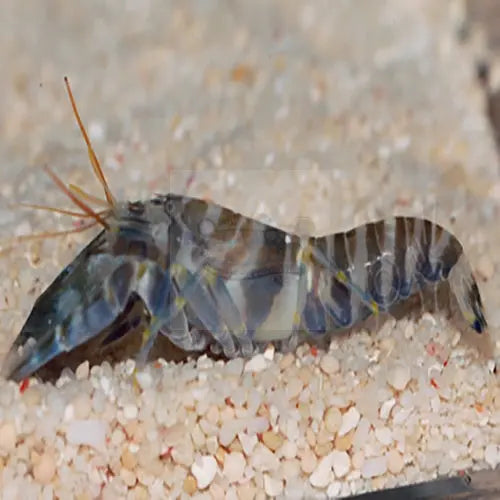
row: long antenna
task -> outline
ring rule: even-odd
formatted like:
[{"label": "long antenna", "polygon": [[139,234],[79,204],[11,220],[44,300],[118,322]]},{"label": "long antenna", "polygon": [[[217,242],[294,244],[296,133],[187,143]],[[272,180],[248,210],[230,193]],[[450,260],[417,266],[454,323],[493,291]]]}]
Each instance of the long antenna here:
[{"label": "long antenna", "polygon": [[87,146],[89,158],[96,176],[104,189],[105,195],[109,205],[114,206],[116,203],[115,199],[110,190],[99,162],[93,149],[89,138],[79,114],[71,89],[68,78],[65,75],[64,80],[74,115],[76,119],[82,135]]},{"label": "long antenna", "polygon": [[68,229],[59,231],[45,232],[18,236],[13,238],[8,241],[8,246],[2,246],[0,243],[0,256],[5,254],[16,248],[13,243],[19,243],[29,241],[34,241],[38,240],[63,236],[76,233],[82,232],[99,224],[94,220],[94,221],[76,228]]},{"label": "long antenna", "polygon": [[94,219],[105,228],[109,230],[109,226],[107,222],[90,207],[71,192],[59,177],[47,166],[43,166],[44,171],[46,172],[60,190],[77,206],[87,214]]},{"label": "long antenna", "polygon": [[88,193],[78,186],[70,183],[68,187],[75,195],[81,199],[86,200],[89,202],[93,203],[109,208],[109,204],[106,201]]},{"label": "long antenna", "polygon": [[[67,209],[63,209],[55,207],[31,203],[22,202],[18,202],[10,205],[12,207],[20,207],[52,212],[79,218],[94,218],[94,216],[88,214],[75,211]],[[108,212],[106,210],[102,210],[95,213],[98,215],[104,215]]]}]

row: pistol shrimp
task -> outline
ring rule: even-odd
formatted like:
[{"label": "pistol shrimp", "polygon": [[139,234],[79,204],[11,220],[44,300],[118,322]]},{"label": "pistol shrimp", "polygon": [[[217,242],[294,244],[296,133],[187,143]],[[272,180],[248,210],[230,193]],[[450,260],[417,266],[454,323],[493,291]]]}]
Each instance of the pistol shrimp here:
[{"label": "pistol shrimp", "polygon": [[428,220],[410,217],[394,217],[363,225],[349,231],[320,237],[300,236],[238,214],[217,204],[174,194],[159,196],[144,202],[118,202],[110,191],[79,116],[67,81],[67,88],[75,116],[88,148],[91,164],[105,192],[106,209],[96,214],[82,199],[97,200],[73,186],[67,187],[49,170],[51,178],[82,211],[103,229],[58,276],[36,301],[28,318],[5,360],[2,371],[6,377],[19,381],[27,377],[61,353],[70,351],[96,337],[105,330],[110,333],[102,340],[102,348],[118,339],[125,333],[114,323],[130,305],[139,303],[147,313],[148,323],[142,334],[138,360],[144,363],[157,336],[161,334],[185,351],[219,350],[227,357],[248,356],[263,344],[276,342],[283,347],[296,345],[299,337],[318,337],[353,326],[369,316],[391,311],[394,306],[421,292],[427,286],[447,282],[465,320],[478,334],[485,330],[486,324],[478,288],[460,243],[450,232]]}]

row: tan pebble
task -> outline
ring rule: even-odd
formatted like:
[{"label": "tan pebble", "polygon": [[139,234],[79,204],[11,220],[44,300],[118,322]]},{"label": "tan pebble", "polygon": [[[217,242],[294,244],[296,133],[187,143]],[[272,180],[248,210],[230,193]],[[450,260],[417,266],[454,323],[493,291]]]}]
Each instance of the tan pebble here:
[{"label": "tan pebble", "polygon": [[[484,459],[484,450],[481,448],[476,448],[472,449],[470,457],[475,461],[480,461]],[[0,468],[1,470],[1,466]]]},{"label": "tan pebble", "polygon": [[258,407],[257,415],[260,416],[264,417],[269,418],[269,409],[267,405],[265,404],[260,404],[259,409]]},{"label": "tan pebble", "polygon": [[303,381],[296,377],[292,377],[288,382],[286,386],[286,394],[288,399],[291,400],[297,398],[303,388]]},{"label": "tan pebble", "polygon": [[276,432],[271,431],[267,431],[262,434],[262,440],[263,442],[270,450],[275,451],[279,448],[280,448],[283,443],[284,439],[281,435],[276,433]]},{"label": "tan pebble", "polygon": [[188,494],[190,495],[194,494],[197,490],[197,485],[195,477],[191,474],[188,474],[184,480],[183,485],[183,491]]},{"label": "tan pebble", "polygon": [[214,425],[218,423],[220,413],[218,407],[215,405],[211,405],[208,410],[205,416],[205,417],[209,423],[215,424]]},{"label": "tan pebble", "polygon": [[354,429],[342,436],[337,435],[334,446],[336,450],[343,451],[347,451],[351,448],[355,431]]},{"label": "tan pebble", "polygon": [[327,355],[323,356],[320,362],[320,366],[323,372],[324,372],[329,375],[331,375],[338,372],[340,368],[339,361],[333,356],[329,354],[325,354]]},{"label": "tan pebble", "polygon": [[194,451],[191,439],[187,439],[182,442],[176,444],[172,451],[172,458],[177,464],[182,465],[189,467],[193,463],[194,457]]},{"label": "tan pebble", "polygon": [[328,455],[333,449],[333,442],[329,441],[330,442],[319,444],[317,444],[314,449],[315,452],[318,457],[322,457]]},{"label": "tan pebble", "polygon": [[131,439],[136,442],[141,442],[144,437],[144,427],[136,420],[134,421],[127,422],[124,428],[126,435]]},{"label": "tan pebble", "polygon": [[249,483],[247,483],[238,486],[236,492],[237,490],[237,495],[239,500],[254,500],[256,496],[257,492],[257,488],[253,485]]},{"label": "tan pebble", "polygon": [[306,420],[309,418],[310,414],[310,405],[302,402],[300,402],[298,408],[298,410],[302,419]]},{"label": "tan pebble", "polygon": [[352,461],[352,465],[354,469],[361,469],[362,466],[364,461],[364,452],[361,450],[353,453],[351,461]]},{"label": "tan pebble", "polygon": [[310,474],[316,468],[317,462],[317,458],[313,451],[308,447],[304,449],[301,455],[301,460],[300,464],[302,471],[306,474]]},{"label": "tan pebble", "polygon": [[[223,487],[219,484],[215,482],[213,482],[209,487],[208,491],[211,496],[211,498],[215,500],[224,498],[225,496],[225,491]],[[236,496],[237,495],[233,494],[232,498],[235,498]],[[226,496],[227,499],[231,498],[230,496]]]},{"label": "tan pebble", "polygon": [[300,476],[300,469],[301,469],[299,460],[295,458],[287,459],[281,462],[283,472],[283,476],[288,480]]},{"label": "tan pebble", "polygon": [[77,367],[77,368],[75,372],[76,378],[78,380],[83,380],[88,378],[89,377],[90,369],[89,361],[87,360],[83,362]]},{"label": "tan pebble", "polygon": [[212,455],[216,453],[219,446],[218,440],[216,436],[211,436],[207,438],[206,442],[206,446],[208,453]]},{"label": "tan pebble", "polygon": [[[75,500],[91,500],[91,496],[86,492],[82,493],[80,493],[75,496]],[[136,499],[138,498],[136,497],[135,497]]]},{"label": "tan pebble", "polygon": [[239,440],[240,439],[234,439],[231,443],[229,447],[230,451],[233,452],[242,452],[243,450],[241,443]]},{"label": "tan pebble", "polygon": [[201,448],[205,443],[206,438],[205,437],[204,433],[203,433],[199,424],[196,424],[192,430],[191,431],[191,436],[193,443],[197,449]]},{"label": "tan pebble", "polygon": [[23,394],[22,399],[23,401],[26,405],[31,407],[35,406],[39,404],[41,400],[41,395],[40,390],[38,386],[30,386]]},{"label": "tan pebble", "polygon": [[91,410],[91,403],[90,396],[85,393],[78,396],[75,400],[73,404],[74,408],[74,414],[76,419],[84,420],[88,418],[90,414]]},{"label": "tan pebble", "polygon": [[401,454],[395,449],[391,449],[387,455],[387,465],[388,469],[392,474],[396,475],[400,473],[404,466],[404,460]]},{"label": "tan pebble", "polygon": [[313,448],[316,444],[316,437],[314,433],[310,427],[308,427],[306,431],[306,439],[311,448]]},{"label": "tan pebble", "polygon": [[123,431],[119,427],[113,430],[111,437],[111,443],[114,447],[118,447],[125,439],[125,435]]},{"label": "tan pebble", "polygon": [[120,472],[120,476],[124,482],[129,488],[135,485],[136,481],[136,477],[135,473],[130,470],[126,468],[121,468]]},{"label": "tan pebble", "polygon": [[318,445],[320,445],[328,443],[332,440],[332,436],[330,432],[322,425],[322,426],[316,436],[316,440]]},{"label": "tan pebble", "polygon": [[385,486],[386,482],[386,478],[381,476],[382,477],[377,477],[373,478],[371,483],[373,488],[377,490],[383,489]]},{"label": "tan pebble", "polygon": [[15,449],[16,446],[17,434],[13,423],[7,422],[0,426],[0,449],[9,452]]},{"label": "tan pebble", "polygon": [[150,497],[149,493],[146,487],[140,484],[138,484],[133,490],[134,496],[134,500],[148,500]]},{"label": "tan pebble", "polygon": [[32,450],[30,454],[30,459],[33,467],[34,466],[36,465],[40,462],[41,458],[41,454],[39,454],[36,450]]},{"label": "tan pebble", "polygon": [[310,367],[308,366],[304,366],[299,369],[299,377],[301,381],[302,381],[304,385],[308,385],[310,382],[312,378],[312,372]]},{"label": "tan pebble", "polygon": [[49,484],[52,480],[55,474],[56,470],[55,463],[54,459],[52,455],[48,453],[42,454],[38,463],[34,466],[33,471],[33,475],[36,481],[44,485]]},{"label": "tan pebble", "polygon": [[226,454],[226,451],[220,446],[219,446],[216,453],[215,454],[215,458],[217,462],[218,462],[220,466],[223,466]]},{"label": "tan pebble", "polygon": [[396,343],[394,338],[390,337],[386,337],[380,341],[380,348],[385,354],[387,357],[394,350],[395,346]]},{"label": "tan pebble", "polygon": [[327,430],[333,434],[338,432],[341,426],[342,420],[342,415],[339,409],[335,407],[328,407],[325,413],[324,419],[325,425]]},{"label": "tan pebble", "polygon": [[225,406],[220,413],[220,420],[223,422],[229,420],[233,420],[235,416],[233,408],[229,406]]},{"label": "tan pebble", "polygon": [[124,450],[121,456],[121,462],[123,466],[124,467],[130,470],[134,470],[136,466],[138,461],[137,458],[137,454],[132,453],[127,446]]},{"label": "tan pebble", "polygon": [[243,477],[244,471],[246,466],[246,462],[245,458],[243,454],[239,452],[235,452],[233,453],[229,453],[225,458],[223,470],[223,474],[229,482],[234,483],[240,481]]},{"label": "tan pebble", "polygon": [[283,371],[290,367],[294,362],[295,360],[295,356],[291,353],[287,353],[280,359],[279,363],[279,367],[281,371]]}]

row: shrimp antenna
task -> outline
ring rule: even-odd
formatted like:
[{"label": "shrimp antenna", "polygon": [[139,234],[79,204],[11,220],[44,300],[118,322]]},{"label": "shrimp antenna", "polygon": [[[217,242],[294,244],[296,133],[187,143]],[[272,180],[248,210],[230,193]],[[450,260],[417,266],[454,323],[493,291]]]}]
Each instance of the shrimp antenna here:
[{"label": "shrimp antenna", "polygon": [[[33,241],[64,236],[71,234],[82,232],[97,225],[99,223],[95,220],[76,228],[58,231],[37,233],[38,234],[31,234],[18,236],[8,240],[8,243],[14,242],[15,243],[20,243],[28,241]],[[4,247],[0,243],[0,256],[5,254],[16,248],[15,244],[10,244]]]},{"label": "shrimp antenna", "polygon": [[114,206],[116,201],[110,190],[99,162],[93,149],[89,138],[79,114],[73,94],[70,86],[68,77],[64,76],[64,80],[65,84],[72,108],[80,130],[88,149],[89,158],[95,174],[104,189],[106,199],[109,205]]},{"label": "shrimp antenna", "polygon": [[105,229],[109,229],[108,223],[98,214],[90,207],[76,196],[63,182],[48,166],[43,166],[44,171],[45,171],[60,190],[77,206],[86,214],[93,218],[98,223],[102,225]]},{"label": "shrimp antenna", "polygon": [[[52,212],[79,218],[94,218],[94,216],[88,214],[75,211],[67,209],[63,209],[55,207],[44,205],[29,203],[22,202],[18,202],[10,205],[12,207],[20,207]],[[97,211],[96,214],[105,217],[108,211],[106,210]]]},{"label": "shrimp antenna", "polygon": [[73,193],[81,199],[86,200],[89,202],[97,204],[105,207],[109,207],[109,205],[106,201],[91,194],[85,191],[80,187],[76,185],[69,183],[68,187]]}]

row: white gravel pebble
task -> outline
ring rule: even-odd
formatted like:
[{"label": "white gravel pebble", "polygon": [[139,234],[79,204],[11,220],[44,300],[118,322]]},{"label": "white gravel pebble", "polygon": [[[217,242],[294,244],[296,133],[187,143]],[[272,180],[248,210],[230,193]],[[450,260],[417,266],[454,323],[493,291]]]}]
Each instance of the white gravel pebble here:
[{"label": "white gravel pebble", "polygon": [[138,414],[138,409],[136,405],[130,404],[126,404],[123,410],[125,418],[129,420],[133,420],[137,418]]},{"label": "white gravel pebble", "polygon": [[0,449],[6,452],[10,452],[15,449],[17,437],[17,435],[14,424],[10,422],[5,422],[7,423],[2,424],[0,428]]},{"label": "white gravel pebble", "polygon": [[401,454],[395,449],[390,449],[387,455],[387,465],[388,469],[391,473],[396,475],[400,473],[404,466],[404,460]]},{"label": "white gravel pebble", "polygon": [[380,476],[384,474],[387,470],[387,459],[383,456],[379,456],[381,457],[366,458],[361,469],[361,473],[362,477],[367,478],[371,478]]},{"label": "white gravel pebble", "polygon": [[351,407],[347,412],[343,414],[342,418],[342,422],[340,428],[338,432],[338,436],[343,436],[349,432],[353,429],[355,429],[359,422],[360,418],[360,414],[356,407]]},{"label": "white gravel pebble", "polygon": [[309,477],[310,484],[317,488],[324,488],[330,483],[333,478],[332,469],[333,461],[333,457],[331,453],[321,459],[315,469]]},{"label": "white gravel pebble", "polygon": [[283,480],[275,478],[265,473],[264,478],[264,489],[266,494],[271,497],[275,497],[279,495],[283,492]]},{"label": "white gravel pebble", "polygon": [[380,443],[387,446],[388,445],[392,442],[392,431],[387,427],[380,427],[375,429],[375,436]]},{"label": "white gravel pebble", "polygon": [[485,461],[493,468],[495,468],[499,463],[500,465],[500,447],[499,445],[490,443],[486,446],[484,454]]},{"label": "white gravel pebble", "polygon": [[342,488],[342,483],[339,481],[334,481],[329,484],[329,485],[327,489],[327,497],[330,498],[336,498],[340,495]]},{"label": "white gravel pebble", "polygon": [[151,375],[149,372],[145,371],[141,371],[141,372],[136,373],[136,378],[138,383],[143,390],[149,389],[152,385],[153,380]]},{"label": "white gravel pebble", "polygon": [[390,413],[396,402],[397,401],[393,398],[390,399],[385,401],[384,402],[381,406],[380,411],[380,418],[384,420],[385,420],[389,417]]},{"label": "white gravel pebble", "polygon": [[350,471],[351,465],[351,460],[347,452],[343,451],[334,451],[331,453],[332,459],[332,465],[334,473],[337,478],[343,478]]},{"label": "white gravel pebble", "polygon": [[327,355],[323,356],[320,362],[320,366],[321,368],[325,373],[330,375],[338,372],[340,368],[340,365],[338,359],[333,356],[329,354],[325,354]]},{"label": "white gravel pebble", "polygon": [[84,445],[91,446],[101,451],[105,449],[105,441],[108,425],[105,421],[89,419],[90,420],[74,420],[67,425],[66,432],[66,438],[69,443],[76,445]]},{"label": "white gravel pebble", "polygon": [[202,456],[198,456],[195,460],[191,467],[191,471],[196,480],[199,489],[204,489],[208,487],[214,479],[217,471],[217,463],[214,457],[210,455],[206,455]]},{"label": "white gravel pebble", "polygon": [[239,433],[238,434],[238,438],[242,446],[244,452],[247,456],[251,455],[255,446],[258,442],[258,438],[255,434],[251,435],[249,435],[243,432]]},{"label": "white gravel pebble", "polygon": [[77,379],[78,380],[83,380],[88,378],[89,377],[90,369],[90,365],[88,360],[87,360],[83,362],[76,368],[75,375]]},{"label": "white gravel pebble", "polygon": [[398,391],[401,391],[405,389],[411,377],[410,370],[408,366],[401,365],[397,365],[388,371],[387,378],[388,384]]},{"label": "white gravel pebble", "polygon": [[247,362],[244,369],[245,372],[251,372],[256,373],[260,372],[265,369],[268,365],[268,361],[263,354],[259,353]]},{"label": "white gravel pebble", "polygon": [[247,464],[244,455],[240,452],[233,452],[227,454],[224,459],[223,474],[230,482],[237,482],[241,480],[243,476],[244,471]]},{"label": "white gravel pebble", "polygon": [[267,447],[260,443],[257,443],[250,458],[250,463],[252,467],[256,470],[264,472],[269,471],[274,471],[278,469],[280,462],[276,455],[272,452]]},{"label": "white gravel pebble", "polygon": [[274,345],[270,344],[271,345],[267,346],[263,354],[265,359],[266,359],[269,361],[274,361],[275,349]]}]

